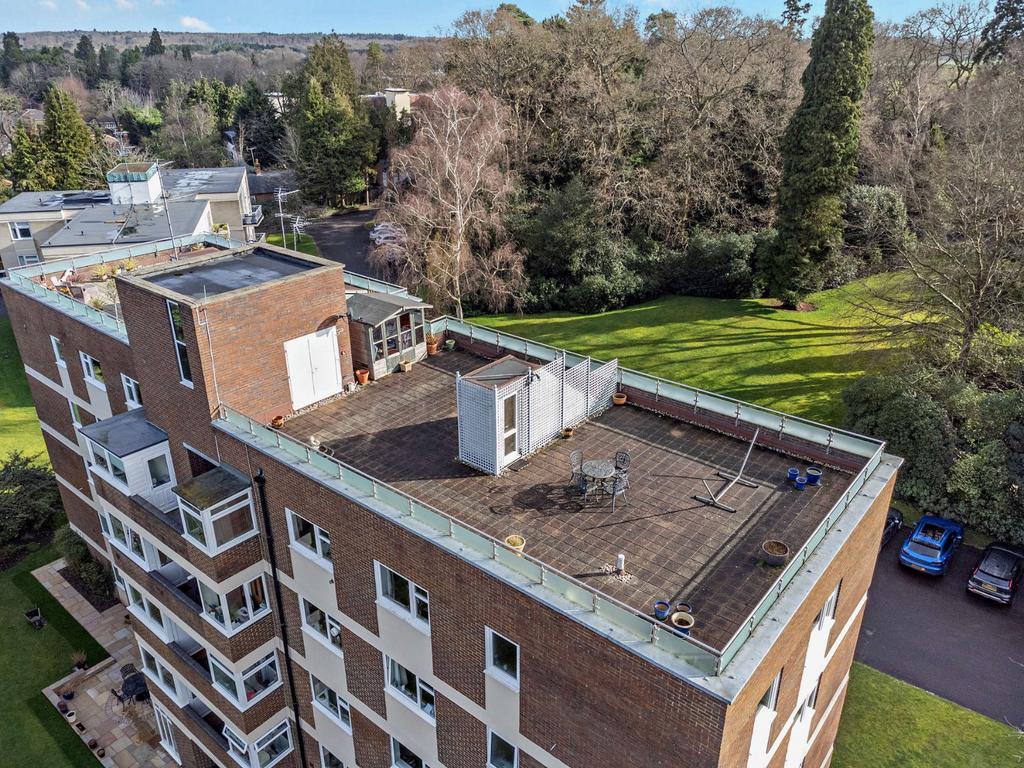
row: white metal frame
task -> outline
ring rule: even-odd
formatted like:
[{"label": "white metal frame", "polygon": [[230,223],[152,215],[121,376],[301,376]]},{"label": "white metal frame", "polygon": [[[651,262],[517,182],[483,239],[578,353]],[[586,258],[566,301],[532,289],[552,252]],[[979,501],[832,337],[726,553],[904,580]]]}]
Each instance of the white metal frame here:
[{"label": "white metal frame", "polygon": [[[351,708],[347,701],[336,691],[310,672],[310,682],[312,697],[312,705],[322,711],[344,730],[350,733],[352,732],[351,719]],[[336,705],[333,709],[322,701],[317,691],[318,685],[327,696],[333,695]]]},{"label": "white metal frame", "polygon": [[[207,657],[212,681],[219,691],[226,696],[238,710],[244,712],[282,685],[282,679],[276,651],[272,651],[241,672],[234,672],[207,649]],[[247,697],[245,690],[245,680],[255,674],[268,667],[273,667],[277,679],[251,698]],[[230,679],[233,684],[233,691],[226,688],[224,683],[218,680],[214,669],[215,665],[223,676]]]},{"label": "white metal frame", "polygon": [[506,766],[498,766],[493,760],[493,739],[497,739],[503,742],[513,749],[513,761],[512,768],[519,768],[519,748],[490,728],[487,728],[487,762],[488,768],[506,768]]},{"label": "white metal frame", "polygon": [[[191,542],[209,555],[214,556],[251,538],[259,533],[253,508],[251,487],[245,489],[204,510],[199,510],[180,497],[177,497],[179,512],[183,528],[183,536],[187,537]],[[248,530],[221,544],[216,543],[214,523],[219,520],[248,506],[250,526]],[[202,540],[196,537],[189,523],[188,515],[198,519],[203,536]]]},{"label": "white metal frame", "polygon": [[106,385],[103,376],[102,365],[99,360],[85,352],[81,351],[79,353],[84,379],[98,387],[105,389]]},{"label": "white metal frame", "polygon": [[[521,649],[519,645],[505,636],[489,627],[485,627],[486,649],[486,671],[508,687],[518,691],[520,683],[521,663]],[[515,647],[516,655],[516,673],[513,677],[506,671],[494,664],[494,640],[495,636]]]},{"label": "white metal frame", "polygon": [[399,749],[405,749],[415,756],[420,764],[421,768],[430,768],[425,760],[403,744],[395,737],[391,737],[392,764],[393,768],[418,768],[399,757]]},{"label": "white metal frame", "polygon": [[[375,559],[374,566],[378,603],[392,609],[414,626],[429,634],[430,630],[430,607],[429,592],[412,580],[380,562]],[[406,582],[408,586],[409,605],[406,605],[385,591],[385,572],[391,574],[391,581],[396,578]],[[426,620],[420,614],[421,610],[426,613]]]},{"label": "white metal frame", "polygon": [[[27,221],[10,221],[8,225],[12,241],[32,240],[31,223]],[[22,229],[27,230],[27,234],[23,233]]]},{"label": "white metal frame", "polygon": [[[331,651],[339,655],[343,655],[343,650],[341,636],[341,623],[319,606],[300,595],[300,615],[302,626]],[[325,618],[326,634],[309,621],[307,607],[311,607],[322,614]],[[338,639],[336,644],[333,638]]]},{"label": "white metal frame", "polygon": [[63,349],[63,343],[57,337],[50,335],[51,348],[53,352],[56,364],[61,367],[67,369],[67,362],[64,356]]},{"label": "white metal frame", "polygon": [[[257,620],[270,613],[270,608],[265,575],[261,573],[225,593],[211,587],[197,576],[189,572],[196,580],[200,591],[200,604],[202,608],[202,616],[225,636],[230,637],[247,627]],[[230,613],[230,608],[228,602],[228,595],[237,589],[241,589],[245,604],[245,608],[249,615],[248,619],[236,625]],[[261,581],[264,600],[264,607],[258,610],[254,610],[255,604],[250,587],[255,581]],[[214,612],[210,610],[204,591],[217,597],[217,608],[224,619],[224,623],[217,619]]]},{"label": "white metal frame", "polygon": [[138,381],[129,377],[122,372],[120,375],[127,408],[132,409],[137,408],[142,406],[141,389]]},{"label": "white metal frame", "polygon": [[[427,720],[432,724],[436,724],[436,691],[432,685],[423,681],[421,677],[410,670],[392,657],[384,655],[385,672],[388,688],[393,691],[396,698],[401,701]],[[399,686],[395,678],[396,667],[400,668],[406,675],[411,677],[415,688],[415,698],[408,693],[404,688]],[[424,695],[429,698],[429,703],[424,704]]]},{"label": "white metal frame", "polygon": [[[289,540],[294,550],[316,563],[333,574],[333,566],[330,533],[293,510],[286,507],[285,511],[288,519],[288,528]],[[312,527],[314,547],[311,547],[299,539],[298,530],[299,520]]]},{"label": "white metal frame", "polygon": [[[191,362],[188,357],[188,350],[184,335],[183,317],[179,302],[167,299],[166,304],[172,339],[175,347],[176,359],[179,372],[179,382],[185,386],[193,389],[194,385],[192,377]],[[177,327],[174,318],[175,309],[179,317]],[[188,375],[186,376],[186,368],[188,368]]]}]

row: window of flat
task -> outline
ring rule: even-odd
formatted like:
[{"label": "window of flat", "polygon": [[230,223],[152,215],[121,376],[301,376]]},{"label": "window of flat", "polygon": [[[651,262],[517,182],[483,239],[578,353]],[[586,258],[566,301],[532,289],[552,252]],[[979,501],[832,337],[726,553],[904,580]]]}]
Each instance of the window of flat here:
[{"label": "window of flat", "polygon": [[292,543],[296,545],[301,552],[310,556],[328,568],[332,568],[331,542],[329,533],[291,510],[287,510],[290,521],[289,532]]},{"label": "window of flat", "polygon": [[486,628],[486,640],[487,668],[499,680],[511,687],[518,689],[519,681],[519,646],[515,643],[489,628]]},{"label": "window of flat", "polygon": [[777,711],[779,692],[782,674],[782,670],[780,669],[763,695],[759,703],[760,706],[773,711]]},{"label": "window of flat", "polygon": [[30,224],[29,222],[9,222],[8,224],[10,235],[12,240],[26,240],[32,238]]},{"label": "window of flat", "polygon": [[167,457],[166,455],[159,455],[146,461],[149,474],[151,487],[156,489],[166,485],[171,481],[171,477]]},{"label": "window of flat", "polygon": [[815,617],[813,624],[815,629],[822,629],[827,621],[835,619],[842,582],[840,581],[827,599],[822,608]]},{"label": "window of flat", "polygon": [[410,618],[422,627],[429,628],[429,595],[427,591],[413,582],[378,562],[377,568],[379,596],[387,599],[389,603],[407,613]]},{"label": "window of flat", "polygon": [[303,610],[303,622],[306,627],[338,651],[342,651],[341,640],[341,627],[340,623],[314,604],[302,598]]},{"label": "window of flat", "polygon": [[199,589],[204,615],[229,635],[269,612],[269,604],[267,599],[265,578],[261,575],[223,595],[217,592],[204,583],[199,581]]},{"label": "window of flat", "polygon": [[318,705],[347,730],[351,730],[351,718],[349,704],[331,688],[313,675],[310,675],[314,703]]},{"label": "window of flat", "polygon": [[392,760],[394,768],[427,768],[427,764],[411,750],[406,747],[393,737],[391,740],[392,748]]},{"label": "window of flat", "polygon": [[204,510],[198,510],[179,496],[178,506],[185,534],[209,554],[215,555],[232,546],[244,537],[248,538],[256,529],[251,490],[248,488]]},{"label": "window of flat", "polygon": [[431,720],[435,720],[435,696],[433,687],[423,681],[410,671],[393,659],[386,657],[389,685],[413,705],[417,707]]},{"label": "window of flat", "polygon": [[167,305],[169,319],[181,383],[191,387],[193,383],[191,370],[189,361],[182,320],[180,305],[176,302],[168,300]]},{"label": "window of flat", "polygon": [[121,373],[121,377],[126,404],[127,408],[132,408],[141,407],[143,403],[139,383],[135,380]]},{"label": "window of flat", "polygon": [[510,743],[497,734],[491,731],[488,740],[488,766],[491,768],[518,768],[518,749]]},{"label": "window of flat", "polygon": [[321,768],[346,768],[344,763],[326,748],[322,745],[320,745],[321,761]]},{"label": "window of flat", "polygon": [[81,411],[78,405],[74,401],[69,399],[68,402],[73,424],[76,428],[82,426],[82,420]]},{"label": "window of flat", "polygon": [[128,481],[123,461],[105,448],[89,440],[88,442],[93,463],[97,467],[104,473],[115,480],[120,487],[127,492],[127,485]]},{"label": "window of flat", "polygon": [[100,362],[86,353],[80,351],[80,358],[84,376],[87,380],[100,387],[105,387],[102,368]]},{"label": "window of flat", "polygon": [[66,360],[64,355],[62,342],[56,337],[51,335],[50,337],[52,349],[54,354],[55,360],[58,365],[66,366]]},{"label": "window of flat", "polygon": [[268,768],[278,762],[292,750],[291,733],[287,720],[265,736],[255,742],[253,748],[256,758],[256,765],[260,768]]}]

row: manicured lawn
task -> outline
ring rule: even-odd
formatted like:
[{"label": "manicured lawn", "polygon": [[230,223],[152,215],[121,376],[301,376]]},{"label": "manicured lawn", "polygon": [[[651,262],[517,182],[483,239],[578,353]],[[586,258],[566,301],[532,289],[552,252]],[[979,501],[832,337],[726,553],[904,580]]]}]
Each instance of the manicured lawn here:
[{"label": "manicured lawn", "polygon": [[[71,672],[70,654],[76,650],[84,650],[91,665],[107,657],[107,653],[59,604],[31,575],[30,571],[59,557],[53,548],[48,547],[37,551],[10,570],[0,573],[0,635],[3,639],[0,667],[0,744],[5,745],[0,764],[12,768],[83,768],[99,765],[90,751],[41,693],[41,689]],[[48,622],[42,630],[33,629],[24,618],[24,611],[37,605]]]},{"label": "manicured lawn", "polygon": [[851,671],[850,685],[838,734],[832,768],[991,768],[1024,765],[1024,737],[1006,725],[987,718],[856,662]]},{"label": "manicured lawn", "polygon": [[[317,247],[312,237],[307,234],[303,234],[299,236],[298,251],[311,255],[318,256],[319,252]],[[282,246],[282,239],[279,233],[268,234],[266,239],[269,244],[278,246]],[[287,243],[283,246],[294,250],[294,236],[290,231],[287,235]]]},{"label": "manicured lawn", "polygon": [[870,282],[862,282],[809,297],[817,311],[800,313],[775,309],[765,300],[729,300],[667,296],[639,305],[598,315],[554,313],[521,317],[512,315],[472,319],[502,330],[602,359],[617,357],[623,366],[835,425],[842,421],[841,390],[885,358],[880,345],[864,344],[864,318],[849,301],[863,294]]},{"label": "manicured lawn", "polygon": [[0,317],[0,458],[16,448],[29,455],[41,453],[43,461],[48,462],[38,420],[29,391],[28,384],[15,341],[9,317]]}]

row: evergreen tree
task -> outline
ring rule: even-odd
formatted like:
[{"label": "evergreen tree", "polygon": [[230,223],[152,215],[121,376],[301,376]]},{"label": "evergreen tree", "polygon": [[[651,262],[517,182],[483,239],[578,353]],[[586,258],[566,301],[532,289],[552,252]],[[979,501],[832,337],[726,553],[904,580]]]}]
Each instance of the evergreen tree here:
[{"label": "evergreen tree", "polygon": [[297,173],[304,195],[316,202],[330,205],[338,203],[344,194],[365,190],[367,169],[374,157],[374,145],[365,115],[357,113],[347,95],[323,88],[317,78],[313,77],[307,82],[298,118],[299,150]]},{"label": "evergreen tree", "polygon": [[381,91],[385,86],[384,65],[384,57],[382,49],[379,43],[375,41],[371,41],[368,46],[365,66],[360,83],[360,92],[365,93],[375,93]]},{"label": "evergreen tree", "polygon": [[87,85],[91,88],[97,84],[99,77],[99,62],[97,54],[90,36],[82,34],[74,52],[74,57],[79,63],[83,77]]},{"label": "evergreen tree", "polygon": [[94,146],[94,138],[75,104],[67,93],[51,85],[47,92],[44,102],[45,117],[43,135],[52,168],[55,188],[66,189],[80,188],[85,180],[84,164]]},{"label": "evergreen tree", "polygon": [[5,85],[9,83],[11,73],[24,61],[24,53],[21,47],[20,40],[17,34],[12,31],[4,33],[2,41],[2,52],[0,52],[0,83]]},{"label": "evergreen tree", "polygon": [[137,47],[125,49],[121,52],[120,59],[119,72],[121,85],[125,87],[130,87],[132,69],[143,57],[142,51]]},{"label": "evergreen tree", "polygon": [[191,46],[187,45],[181,46],[181,52],[182,60],[186,62],[192,62],[192,51]]},{"label": "evergreen tree", "polygon": [[143,50],[143,54],[147,57],[162,55],[165,51],[165,47],[160,34],[156,28],[153,28],[150,39],[148,43]]},{"label": "evergreen tree", "polygon": [[113,46],[102,45],[100,49],[98,57],[98,79],[101,81],[118,81],[120,78],[119,65],[120,63],[117,49]]},{"label": "evergreen tree", "polygon": [[842,195],[854,179],[859,141],[860,103],[870,75],[870,52],[873,42],[873,15],[867,0],[827,0],[824,15],[812,38],[810,60],[802,76],[803,97],[782,138],[783,173],[777,200],[777,242],[768,267],[769,292],[792,307],[803,297],[821,287],[820,266],[841,243],[843,227]]},{"label": "evergreen tree", "polygon": [[15,192],[51,190],[57,187],[49,150],[40,131],[28,128],[19,124],[15,129],[11,142],[11,152],[2,160],[6,174],[11,180]]},{"label": "evergreen tree", "polygon": [[332,34],[324,37],[310,48],[302,72],[303,83],[316,78],[324,95],[331,96],[338,95],[351,96],[355,94],[355,81],[345,44],[338,35]]},{"label": "evergreen tree", "polygon": [[1024,0],[997,0],[994,10],[994,15],[982,31],[982,42],[976,54],[976,61],[981,62],[997,60],[1007,55],[1010,43],[1024,34]]},{"label": "evergreen tree", "polygon": [[254,156],[264,167],[272,165],[277,161],[277,149],[284,135],[284,127],[276,109],[254,80],[248,80],[236,109],[236,118],[239,129],[239,148],[249,161]]},{"label": "evergreen tree", "polygon": [[785,7],[782,16],[783,25],[798,39],[802,39],[807,17],[811,7],[811,2],[800,2],[800,0],[785,0]]}]

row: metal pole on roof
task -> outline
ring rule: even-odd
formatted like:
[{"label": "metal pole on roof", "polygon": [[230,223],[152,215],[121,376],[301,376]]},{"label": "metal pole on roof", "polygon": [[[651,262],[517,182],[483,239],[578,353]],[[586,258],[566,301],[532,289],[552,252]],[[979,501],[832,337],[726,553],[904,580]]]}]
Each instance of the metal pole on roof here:
[{"label": "metal pole on roof", "polygon": [[178,246],[175,240],[171,219],[169,215],[168,196],[162,184],[161,168],[161,164],[157,162],[157,176],[162,198],[164,202],[164,212],[171,240],[173,254],[171,259],[176,261],[179,256]]}]

